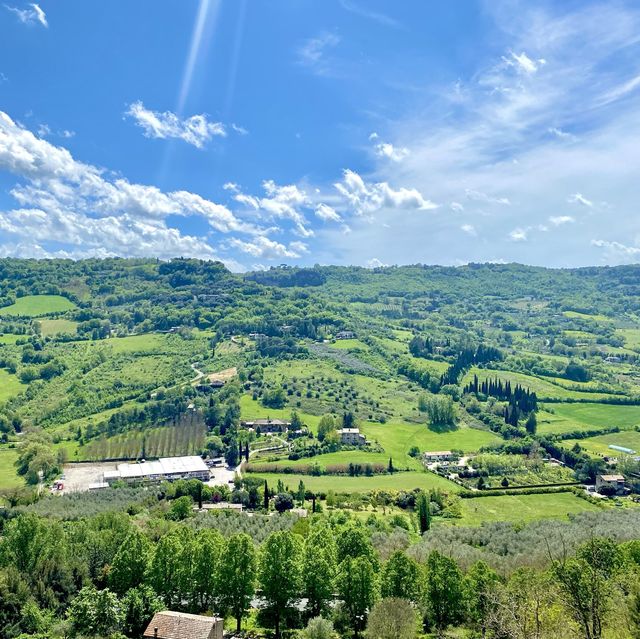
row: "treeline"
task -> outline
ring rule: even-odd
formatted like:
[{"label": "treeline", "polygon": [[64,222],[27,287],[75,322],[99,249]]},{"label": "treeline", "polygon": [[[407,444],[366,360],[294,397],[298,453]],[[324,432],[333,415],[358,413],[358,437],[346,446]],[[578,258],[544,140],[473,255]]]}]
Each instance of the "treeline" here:
[{"label": "treeline", "polygon": [[[63,524],[26,513],[5,522],[0,550],[0,635],[7,638],[58,639],[70,637],[140,637],[154,613],[162,609],[231,616],[240,630],[257,597],[261,601],[253,625],[273,630],[273,636],[329,637],[334,629],[344,638],[362,632],[378,639],[414,639],[420,630],[442,636],[450,630],[472,636],[559,639],[578,636],[599,639],[607,636],[636,637],[640,628],[640,541],[617,543],[607,538],[592,537],[571,554],[550,551],[546,569],[518,568],[502,576],[481,560],[461,567],[453,558],[435,549],[422,554],[420,545],[401,548],[385,545],[382,553],[374,546],[375,531],[362,522],[338,516],[316,516],[269,534],[259,546],[247,533],[233,532],[225,537],[216,529],[217,516],[197,518],[198,526],[170,522],[172,510],[167,512],[169,526],[138,525],[125,513],[107,513]],[[428,530],[429,515],[422,502],[417,503],[416,520],[426,539],[437,533]],[[306,627],[297,636],[291,632]]]}]

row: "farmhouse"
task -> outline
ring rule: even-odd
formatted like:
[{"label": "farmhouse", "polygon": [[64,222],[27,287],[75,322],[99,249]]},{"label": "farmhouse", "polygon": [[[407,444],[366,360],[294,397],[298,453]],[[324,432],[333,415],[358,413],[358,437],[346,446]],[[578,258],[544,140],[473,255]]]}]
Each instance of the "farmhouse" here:
[{"label": "farmhouse", "polygon": [[210,472],[203,459],[198,456],[187,456],[183,457],[162,458],[154,461],[136,463],[123,463],[118,465],[116,471],[105,471],[104,476],[104,481],[109,484],[120,480],[130,483],[145,481],[149,482],[170,481],[181,479],[199,479],[203,481],[208,481],[210,477]]},{"label": "farmhouse", "polygon": [[346,331],[341,331],[337,333],[335,337],[336,337],[337,340],[341,340],[354,339],[356,336],[354,332],[344,330]]},{"label": "farmhouse", "polygon": [[596,491],[600,493],[603,488],[610,489],[615,489],[616,494],[623,494],[625,490],[625,479],[623,475],[617,474],[610,475],[597,475],[596,480]]},{"label": "farmhouse", "polygon": [[451,451],[428,451],[423,454],[423,458],[425,462],[453,461],[459,457]]},{"label": "farmhouse", "polygon": [[223,619],[215,617],[210,617],[170,611],[163,611],[155,614],[144,633],[144,639],[223,639]]},{"label": "farmhouse", "polygon": [[256,430],[263,434],[276,433],[284,433],[288,431],[291,426],[291,422],[277,419],[259,419],[251,421],[242,421],[240,425],[244,428]]},{"label": "farmhouse", "polygon": [[341,443],[348,445],[353,445],[357,446],[366,444],[366,439],[364,435],[359,432],[361,431],[357,428],[344,428],[337,431],[340,437]]}]

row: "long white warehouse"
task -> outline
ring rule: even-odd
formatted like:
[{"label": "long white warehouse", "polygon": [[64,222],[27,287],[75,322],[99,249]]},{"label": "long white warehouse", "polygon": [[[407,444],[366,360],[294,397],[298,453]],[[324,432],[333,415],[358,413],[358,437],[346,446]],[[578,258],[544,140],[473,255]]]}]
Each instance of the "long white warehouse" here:
[{"label": "long white warehouse", "polygon": [[185,456],[181,457],[162,458],[152,461],[136,463],[122,463],[117,466],[117,470],[104,472],[104,482],[111,483],[121,480],[130,483],[145,481],[149,482],[170,481],[181,479],[199,479],[203,481],[208,481],[210,477],[209,469],[200,456]]}]

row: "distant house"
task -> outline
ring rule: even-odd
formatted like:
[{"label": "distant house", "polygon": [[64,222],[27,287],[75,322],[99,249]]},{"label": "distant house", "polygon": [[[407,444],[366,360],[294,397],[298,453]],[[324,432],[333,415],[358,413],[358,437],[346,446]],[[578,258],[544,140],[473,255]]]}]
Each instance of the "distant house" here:
[{"label": "distant house", "polygon": [[277,419],[256,419],[258,420],[246,421],[242,421],[240,425],[244,428],[256,430],[263,434],[286,433],[291,426],[291,422]]},{"label": "distant house", "polygon": [[155,614],[144,633],[144,639],[223,639],[223,619],[215,617],[210,617],[170,611],[163,611]]},{"label": "distant house", "polygon": [[605,362],[610,363],[619,363],[622,361],[620,357],[616,356],[609,356],[605,358]]},{"label": "distant house", "polygon": [[615,494],[620,495],[625,493],[625,479],[623,475],[617,474],[604,474],[602,475],[597,475],[596,480],[596,491],[601,492],[604,488],[606,493],[610,490],[615,490]]},{"label": "distant house", "polygon": [[337,340],[341,340],[354,339],[356,336],[354,332],[350,331],[340,331],[335,336]]},{"label": "distant house", "polygon": [[432,462],[453,461],[459,457],[451,451],[428,451],[423,454],[423,458],[425,462]]},{"label": "distant house", "polygon": [[359,446],[366,444],[366,439],[364,435],[360,431],[358,428],[344,428],[337,431],[339,435],[342,444]]}]

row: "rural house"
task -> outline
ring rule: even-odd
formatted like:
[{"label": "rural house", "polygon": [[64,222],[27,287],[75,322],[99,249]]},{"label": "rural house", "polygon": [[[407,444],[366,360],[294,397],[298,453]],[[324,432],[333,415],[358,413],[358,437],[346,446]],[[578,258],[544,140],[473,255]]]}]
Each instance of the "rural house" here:
[{"label": "rural house", "polygon": [[354,332],[345,330],[346,331],[341,331],[337,333],[335,337],[336,337],[337,340],[343,340],[354,339],[356,336]]},{"label": "rural house", "polygon": [[223,639],[223,619],[215,617],[210,617],[170,611],[163,611],[155,614],[144,633],[144,639]]},{"label": "rural house", "polygon": [[289,429],[291,425],[290,421],[275,419],[259,419],[251,421],[242,421],[240,425],[244,428],[256,430],[263,434],[282,433],[286,433]]},{"label": "rural house", "polygon": [[339,435],[342,444],[359,446],[360,445],[366,445],[366,439],[364,435],[360,433],[359,428],[344,428],[337,431]]},{"label": "rural house", "polygon": [[615,494],[622,495],[625,491],[625,479],[623,475],[617,474],[605,474],[596,476],[596,491],[599,492],[604,488],[608,490],[615,489]]},{"label": "rural house", "polygon": [[423,454],[423,458],[425,462],[432,462],[453,461],[459,457],[451,451],[428,451]]}]

